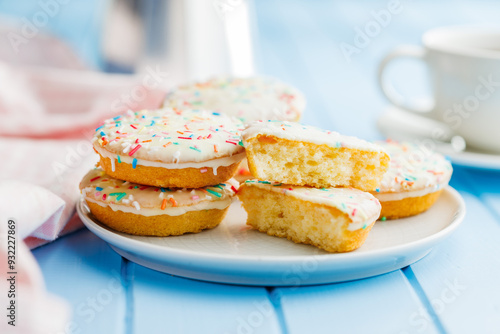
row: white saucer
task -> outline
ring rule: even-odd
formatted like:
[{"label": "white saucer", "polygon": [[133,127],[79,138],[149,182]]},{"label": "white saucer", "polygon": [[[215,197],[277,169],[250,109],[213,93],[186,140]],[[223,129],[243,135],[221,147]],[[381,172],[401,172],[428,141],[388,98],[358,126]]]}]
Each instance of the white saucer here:
[{"label": "white saucer", "polygon": [[[389,106],[379,117],[377,121],[377,127],[384,136],[399,141],[418,141],[429,140],[431,131],[438,129],[449,136],[452,135],[452,130],[445,125],[435,121],[405,111],[393,106]],[[453,164],[470,167],[494,170],[500,170],[500,154],[481,151],[467,146],[466,151],[458,152],[454,151],[451,147],[451,145],[435,145],[434,150],[439,152],[449,157]]]},{"label": "white saucer", "polygon": [[245,223],[247,215],[238,201],[232,204],[225,219],[219,227],[197,234],[169,237],[143,237],[124,234],[110,229],[97,221],[89,211],[83,198],[77,203],[77,211],[84,224],[95,234],[110,244],[113,249],[122,256],[141,265],[163,272],[194,279],[233,284],[276,286],[293,286],[319,284],[338,282],[364,278],[386,273],[410,265],[428,254],[434,246],[440,242],[459,226],[465,214],[465,205],[460,195],[452,187],[447,187],[433,207],[421,215],[403,219],[376,223],[364,245],[354,252],[335,254],[328,253],[311,246],[296,244],[285,239],[273,237],[248,228]]}]

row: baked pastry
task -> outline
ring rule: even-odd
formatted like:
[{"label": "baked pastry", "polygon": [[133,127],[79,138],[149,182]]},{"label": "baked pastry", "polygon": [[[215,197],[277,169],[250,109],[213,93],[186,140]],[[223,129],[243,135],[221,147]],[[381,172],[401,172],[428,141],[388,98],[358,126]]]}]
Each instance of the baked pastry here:
[{"label": "baked pastry", "polygon": [[178,87],[166,96],[164,106],[182,109],[200,108],[224,113],[228,115],[237,117],[243,122],[272,119],[297,121],[305,108],[305,98],[298,90],[276,79],[267,77],[251,77],[247,78],[225,77],[217,77],[207,81],[188,84]]},{"label": "baked pastry", "polygon": [[254,177],[264,180],[272,180],[295,185],[305,185],[317,187],[328,187],[349,186],[366,191],[376,190],[389,165],[389,156],[379,146],[354,137],[343,136],[336,132],[322,130],[318,128],[285,121],[256,121],[247,126],[242,135],[247,154],[250,171]]},{"label": "baked pastry", "polygon": [[425,211],[431,207],[438,198],[442,191],[447,186],[452,174],[452,166],[442,155],[430,151],[426,148],[410,143],[399,143],[391,141],[377,143],[387,151],[391,158],[389,169],[383,178],[380,187],[371,193],[380,200],[382,207],[381,220],[401,218],[416,215]]},{"label": "baked pastry", "polygon": [[111,176],[119,179],[146,185],[165,187],[196,188],[212,185],[227,181],[236,173],[240,162],[245,156],[240,136],[242,125],[239,121],[233,122],[228,116],[215,112],[195,110],[176,110],[168,109],[132,112],[105,121],[96,131],[93,141],[93,147],[100,156],[99,165]]},{"label": "baked pastry", "polygon": [[247,224],[272,236],[283,237],[298,243],[310,244],[330,252],[347,252],[359,248],[364,242],[369,232],[379,215],[380,211],[380,202],[370,194],[353,188],[332,188],[322,189],[299,186],[293,186],[270,181],[248,180],[239,189],[238,196],[248,214]]},{"label": "baked pastry", "polygon": [[191,190],[185,189],[158,188],[131,183],[113,178],[108,175],[101,169],[94,169],[89,172],[80,183],[81,192],[92,214],[102,223],[115,230],[129,234],[149,236],[166,236],[200,232],[205,229],[216,227],[222,220],[235,195],[237,183],[233,180],[214,186]]}]

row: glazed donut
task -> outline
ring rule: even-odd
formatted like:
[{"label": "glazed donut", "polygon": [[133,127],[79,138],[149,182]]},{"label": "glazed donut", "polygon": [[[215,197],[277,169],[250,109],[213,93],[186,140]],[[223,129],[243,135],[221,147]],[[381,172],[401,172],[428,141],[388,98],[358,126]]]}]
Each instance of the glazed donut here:
[{"label": "glazed donut", "polygon": [[253,176],[262,180],[272,180],[295,185],[305,185],[317,187],[327,187],[350,186],[365,191],[375,190],[379,185],[381,180],[389,165],[389,156],[379,146],[354,137],[343,136],[336,132],[322,130],[318,128],[285,121],[256,121],[247,126],[242,135],[250,170]]},{"label": "glazed donut", "polygon": [[180,109],[200,108],[217,111],[228,115],[237,117],[244,123],[256,120],[265,120],[272,119],[298,121],[306,105],[304,96],[296,89],[276,79],[267,77],[251,77],[247,78],[225,77],[218,77],[202,82],[193,83],[181,86],[175,89],[167,95],[164,103],[164,107],[174,107]]},{"label": "glazed donut", "polygon": [[391,159],[389,168],[382,180],[380,187],[371,193],[378,198],[382,205],[382,209],[380,218],[383,220],[401,218],[416,215],[425,211],[433,205],[441,193],[444,187],[446,187],[452,175],[452,166],[442,155],[430,151],[424,147],[407,142],[403,143],[399,143],[393,141],[379,142],[377,144],[385,149],[389,153]]},{"label": "glazed donut", "polygon": [[347,252],[359,248],[364,242],[369,232],[380,213],[380,202],[369,193],[352,188],[332,188],[322,189],[299,186],[293,186],[270,181],[248,180],[240,186],[238,194],[248,215],[247,224],[262,232],[279,237],[283,237],[298,243],[310,244],[330,252]]},{"label": "glazed donut", "polygon": [[224,182],[231,178],[236,172],[240,162],[245,156],[240,136],[242,125],[239,121],[233,122],[228,116],[215,112],[196,110],[176,110],[169,108],[156,110],[132,112],[106,120],[96,131],[93,141],[93,147],[100,157],[99,165],[111,176],[119,179],[146,185],[162,187],[197,188]]},{"label": "glazed donut", "polygon": [[150,236],[160,236],[181,235],[187,233],[196,233],[206,229],[215,227],[220,224],[237,190],[237,183],[233,180],[213,186],[196,189],[183,189],[161,188],[142,185],[116,179],[106,174],[102,169],[98,168],[90,171],[83,179],[80,184],[81,193],[91,212],[100,222],[117,231],[135,235]]}]

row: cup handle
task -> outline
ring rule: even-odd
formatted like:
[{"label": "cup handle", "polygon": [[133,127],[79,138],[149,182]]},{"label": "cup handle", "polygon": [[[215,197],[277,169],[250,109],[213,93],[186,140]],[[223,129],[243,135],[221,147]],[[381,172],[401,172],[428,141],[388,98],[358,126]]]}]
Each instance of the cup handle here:
[{"label": "cup handle", "polygon": [[392,84],[385,79],[385,70],[391,61],[397,58],[415,58],[425,62],[426,50],[421,47],[408,45],[404,45],[398,47],[386,56],[379,65],[378,72],[378,82],[382,92],[389,101],[396,106],[407,111],[420,114],[430,112],[434,109],[434,102],[430,105],[417,105],[417,103],[406,102],[407,99],[396,90]]}]

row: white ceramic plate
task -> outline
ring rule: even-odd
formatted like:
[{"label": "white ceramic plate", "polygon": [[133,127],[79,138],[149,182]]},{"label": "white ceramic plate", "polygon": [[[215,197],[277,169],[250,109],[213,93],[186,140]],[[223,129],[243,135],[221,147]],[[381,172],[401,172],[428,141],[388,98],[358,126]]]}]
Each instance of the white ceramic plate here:
[{"label": "white ceramic plate", "polygon": [[[406,140],[422,142],[429,141],[433,130],[440,130],[444,133],[452,133],[453,131],[445,125],[440,123],[405,111],[391,105],[380,115],[377,121],[377,126],[380,131],[385,137],[400,141]],[[454,151],[450,145],[436,145],[433,149],[449,157],[454,164],[463,166],[494,170],[500,170],[500,154],[481,151],[467,146],[466,151],[458,152]]]},{"label": "white ceramic plate", "polygon": [[83,199],[77,203],[77,211],[85,225],[95,234],[110,244],[115,251],[127,259],[149,268],[171,274],[201,280],[234,284],[277,286],[295,286],[339,282],[369,277],[393,271],[414,263],[429,253],[433,247],[447,237],[461,222],[465,214],[465,205],[460,195],[452,187],[447,187],[433,207],[423,214],[413,217],[376,223],[363,246],[357,250],[349,253],[330,254],[308,245],[295,244],[285,239],[272,237],[249,228],[246,224],[246,213],[239,202],[233,203],[220,227],[200,233],[171,237],[143,237],[124,234],[110,229],[97,221],[90,213]]}]

